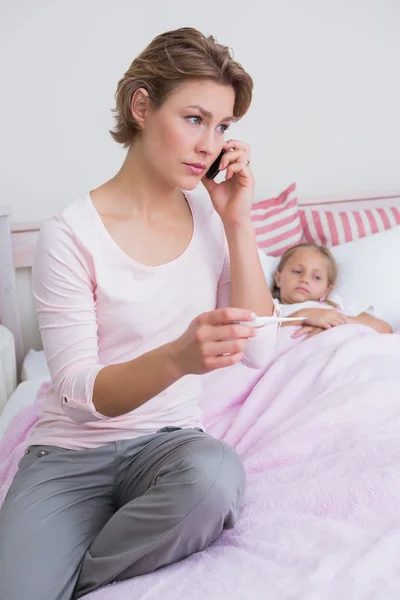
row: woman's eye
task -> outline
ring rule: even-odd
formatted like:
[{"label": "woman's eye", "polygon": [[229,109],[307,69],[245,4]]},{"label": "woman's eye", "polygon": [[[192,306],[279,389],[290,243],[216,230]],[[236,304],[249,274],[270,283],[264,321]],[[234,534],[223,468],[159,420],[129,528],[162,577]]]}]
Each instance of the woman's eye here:
[{"label": "woman's eye", "polygon": [[300,271],[298,270],[293,270],[293,273],[296,274],[300,274]]},{"label": "woman's eye", "polygon": [[220,128],[221,132],[224,133],[228,130],[229,126],[225,124],[221,124],[223,125],[219,125],[218,128]]},{"label": "woman's eye", "polygon": [[190,116],[186,117],[186,119],[191,121],[194,125],[197,125],[201,124],[202,120],[203,119],[199,116]]}]

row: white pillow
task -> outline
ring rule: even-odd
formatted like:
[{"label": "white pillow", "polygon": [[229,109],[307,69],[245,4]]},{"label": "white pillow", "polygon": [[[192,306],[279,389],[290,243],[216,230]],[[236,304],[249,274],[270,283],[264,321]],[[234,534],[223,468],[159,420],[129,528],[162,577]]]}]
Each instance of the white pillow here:
[{"label": "white pillow", "polygon": [[45,351],[38,351],[30,349],[26,355],[24,359],[21,371],[21,380],[24,381],[35,378],[40,378],[47,379],[49,382],[51,378],[44,352]]},{"label": "white pillow", "polygon": [[[391,229],[341,245],[331,248],[332,253],[338,265],[339,274],[335,292],[342,298],[345,305],[372,305],[374,309],[374,315],[388,322],[392,327],[394,331],[400,330],[400,266],[398,262],[400,258],[400,225]],[[272,283],[274,271],[279,263],[279,258],[268,256],[259,250],[260,260],[269,285]]]},{"label": "white pillow", "polygon": [[330,249],[338,264],[339,274],[335,290],[345,303],[355,305],[365,304],[374,306],[374,315],[388,322],[392,327],[394,331],[400,330],[400,266],[398,262],[400,257],[400,225],[391,229],[351,242]]}]

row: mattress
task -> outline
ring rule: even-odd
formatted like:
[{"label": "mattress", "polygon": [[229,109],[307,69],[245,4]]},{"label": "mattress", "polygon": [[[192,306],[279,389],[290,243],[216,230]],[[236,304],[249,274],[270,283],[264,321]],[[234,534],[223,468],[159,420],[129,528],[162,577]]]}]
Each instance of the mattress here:
[{"label": "mattress", "polygon": [[24,407],[34,402],[38,391],[41,385],[46,381],[50,381],[50,374],[47,365],[44,353],[43,351],[30,350],[27,354],[24,360],[21,373],[21,377],[22,381],[11,395],[0,416],[0,439],[2,439],[7,428],[14,416]]},{"label": "mattress", "polygon": [[16,373],[15,350],[14,338],[11,332],[4,326],[0,325],[0,413],[16,387]]}]

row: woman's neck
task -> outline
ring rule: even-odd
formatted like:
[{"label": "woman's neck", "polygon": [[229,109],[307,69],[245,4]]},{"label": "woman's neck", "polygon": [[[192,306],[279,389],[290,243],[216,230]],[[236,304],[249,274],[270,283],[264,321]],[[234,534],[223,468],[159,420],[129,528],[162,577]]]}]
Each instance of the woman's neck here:
[{"label": "woman's neck", "polygon": [[130,146],[122,167],[116,175],[101,187],[106,194],[113,199],[113,206],[118,213],[141,216],[145,218],[157,217],[175,210],[182,203],[183,197],[182,193],[179,189],[160,178],[158,174],[145,159],[139,144]]}]

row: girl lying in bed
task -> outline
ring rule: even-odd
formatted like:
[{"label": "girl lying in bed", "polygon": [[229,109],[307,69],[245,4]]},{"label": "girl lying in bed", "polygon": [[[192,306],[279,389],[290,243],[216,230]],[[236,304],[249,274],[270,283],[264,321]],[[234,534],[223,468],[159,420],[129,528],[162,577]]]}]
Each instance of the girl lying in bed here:
[{"label": "girl lying in bed", "polygon": [[[274,282],[271,289],[272,295],[280,301],[282,316],[299,317],[307,316],[307,319],[298,323],[301,327],[291,337],[298,337],[302,336],[311,337],[329,328],[345,324],[362,324],[370,327],[380,333],[392,333],[391,325],[373,316],[373,306],[354,306],[346,305],[336,294],[334,299],[328,299],[337,279],[337,267],[334,257],[327,248],[308,243],[303,243],[289,249],[282,256],[274,276]],[[292,325],[295,323],[291,322],[284,325]]]}]

